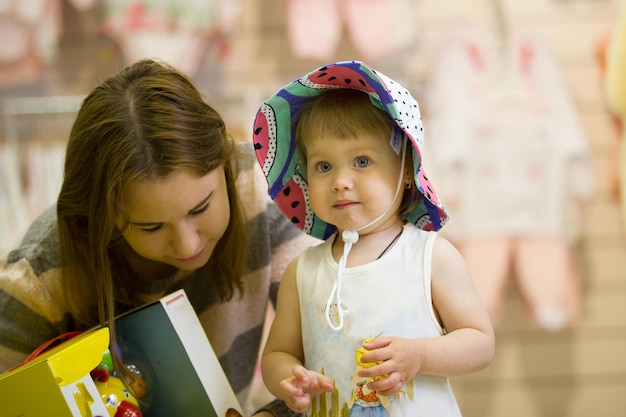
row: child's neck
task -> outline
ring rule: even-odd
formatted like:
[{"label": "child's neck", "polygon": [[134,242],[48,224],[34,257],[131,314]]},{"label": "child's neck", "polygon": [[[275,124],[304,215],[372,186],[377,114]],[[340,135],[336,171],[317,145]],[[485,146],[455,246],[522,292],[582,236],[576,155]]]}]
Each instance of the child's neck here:
[{"label": "child's neck", "polygon": [[[388,226],[379,228],[365,234],[359,234],[359,239],[352,247],[347,260],[346,267],[353,267],[373,262],[388,252],[398,239],[403,229],[403,224],[400,220]],[[339,262],[344,250],[344,243],[339,233],[335,238],[332,247],[332,252],[334,260]]]}]

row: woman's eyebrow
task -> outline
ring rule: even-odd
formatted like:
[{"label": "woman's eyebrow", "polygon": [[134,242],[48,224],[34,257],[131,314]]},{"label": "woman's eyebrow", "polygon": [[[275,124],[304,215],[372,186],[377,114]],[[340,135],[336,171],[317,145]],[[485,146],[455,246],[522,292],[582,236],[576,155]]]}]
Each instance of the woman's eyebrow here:
[{"label": "woman's eyebrow", "polygon": [[190,214],[198,210],[207,204],[208,201],[210,200],[214,193],[214,191],[211,191],[208,196],[201,201],[194,207],[190,210],[187,212]]},{"label": "woman's eyebrow", "polygon": [[[208,203],[207,202],[211,199],[211,198],[214,194],[214,191],[211,191],[207,197],[206,197],[201,201],[194,207],[188,211],[188,215],[198,210]],[[129,221],[129,225],[130,224],[141,227],[145,227],[154,226],[162,224],[162,222],[137,222]]]}]

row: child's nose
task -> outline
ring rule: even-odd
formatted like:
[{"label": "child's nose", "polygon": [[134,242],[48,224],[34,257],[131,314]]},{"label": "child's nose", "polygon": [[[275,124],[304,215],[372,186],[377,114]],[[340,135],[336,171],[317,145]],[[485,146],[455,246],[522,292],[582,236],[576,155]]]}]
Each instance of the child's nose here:
[{"label": "child's nose", "polygon": [[333,178],[333,183],[332,185],[334,190],[340,190],[347,189],[351,188],[352,184],[352,179],[347,170],[340,169],[335,171],[335,174]]}]

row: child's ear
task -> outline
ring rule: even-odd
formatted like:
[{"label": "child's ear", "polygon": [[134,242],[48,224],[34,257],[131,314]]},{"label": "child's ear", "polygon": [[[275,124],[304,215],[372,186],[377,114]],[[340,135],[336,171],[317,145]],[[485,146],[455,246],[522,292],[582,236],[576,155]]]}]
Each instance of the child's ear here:
[{"label": "child's ear", "polygon": [[413,182],[413,174],[410,168],[406,167],[408,168],[405,168],[404,177],[404,184],[407,185],[407,186],[412,184]]},{"label": "child's ear", "polygon": [[412,184],[414,176],[413,169],[414,165],[413,164],[413,154],[411,151],[411,147],[408,143],[405,157],[404,166],[404,180],[405,184]]}]

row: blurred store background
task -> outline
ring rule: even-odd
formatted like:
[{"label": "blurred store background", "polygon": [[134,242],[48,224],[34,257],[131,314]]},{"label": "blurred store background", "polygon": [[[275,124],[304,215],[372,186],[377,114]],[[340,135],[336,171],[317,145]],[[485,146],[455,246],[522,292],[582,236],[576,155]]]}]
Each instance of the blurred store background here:
[{"label": "blurred store background", "polygon": [[[0,0],[0,255],[10,250],[32,219],[54,202],[61,182],[65,142],[83,96],[100,81],[140,57],[158,57],[186,71],[225,118],[234,137],[248,142],[255,110],[273,91],[320,65],[339,60],[362,60],[409,88],[421,104],[426,135],[425,164],[453,218],[443,231],[464,253],[496,324],[497,352],[492,366],[475,374],[451,379],[465,417],[621,417],[626,415],[626,243],[618,175],[621,124],[607,104],[604,86],[605,54],[624,2],[617,0],[247,0]],[[255,401],[262,402],[267,395],[259,384]]]}]

